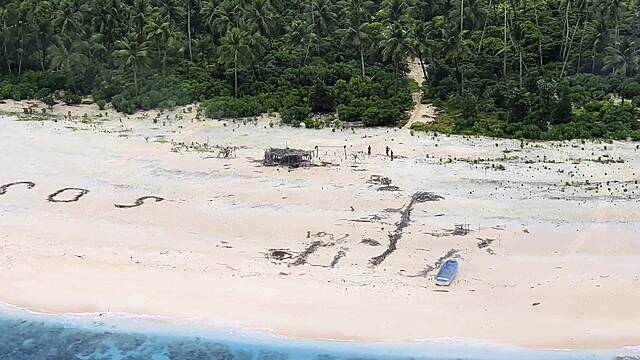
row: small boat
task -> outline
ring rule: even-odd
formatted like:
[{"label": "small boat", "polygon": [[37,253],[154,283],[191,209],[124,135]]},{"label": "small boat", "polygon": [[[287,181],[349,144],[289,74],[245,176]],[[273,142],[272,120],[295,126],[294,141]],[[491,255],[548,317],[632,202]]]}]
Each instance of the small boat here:
[{"label": "small boat", "polygon": [[450,259],[443,263],[438,272],[436,276],[435,281],[436,285],[443,286],[449,286],[454,279],[458,271],[458,261]]}]

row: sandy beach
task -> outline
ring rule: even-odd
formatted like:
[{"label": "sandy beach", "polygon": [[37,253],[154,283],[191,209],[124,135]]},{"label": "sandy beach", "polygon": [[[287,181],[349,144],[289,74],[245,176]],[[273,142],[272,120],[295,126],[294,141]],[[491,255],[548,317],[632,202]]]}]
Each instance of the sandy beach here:
[{"label": "sandy beach", "polygon": [[[33,106],[36,115],[42,104],[6,102],[0,108],[0,185],[25,181],[0,192],[0,302],[44,312],[119,312],[195,319],[213,325],[247,327],[299,338],[381,341],[402,341],[437,338],[458,338],[535,348],[608,349],[640,345],[640,156],[636,142],[527,142],[414,133],[406,129],[296,129],[279,125],[268,116],[253,121],[199,121],[196,105],[167,112],[143,112],[129,117],[89,105],[53,108],[57,116],[21,115],[23,107]],[[295,169],[262,166],[265,148],[288,147],[312,150],[318,145],[314,166]],[[449,256],[459,259],[461,271],[451,287],[439,289],[432,280],[440,263]],[[220,158],[216,146],[237,146],[234,157]],[[392,188],[370,181],[372,174],[390,178]],[[397,249],[389,248],[390,236],[397,235]],[[412,202],[414,194],[423,192],[431,195]],[[394,161],[385,155],[386,145],[394,151]],[[51,195],[64,188],[88,189],[65,191],[47,200]],[[136,199],[147,196],[155,196],[134,207]],[[372,260],[387,252],[378,264]]]}]

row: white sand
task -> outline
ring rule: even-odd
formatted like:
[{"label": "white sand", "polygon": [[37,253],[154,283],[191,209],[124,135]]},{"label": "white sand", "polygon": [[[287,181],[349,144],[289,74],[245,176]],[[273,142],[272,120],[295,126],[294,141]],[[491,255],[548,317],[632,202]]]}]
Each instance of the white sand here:
[{"label": "white sand", "polygon": [[[518,141],[432,136],[395,129],[373,129],[350,131],[310,130],[268,126],[269,119],[252,124],[192,121],[193,110],[179,109],[155,125],[154,115],[140,114],[121,121],[113,112],[105,122],[93,117],[52,122],[16,121],[0,116],[0,185],[16,181],[34,181],[37,187],[14,186],[0,197],[0,302],[47,312],[120,312],[161,315],[266,329],[278,334],[300,337],[390,341],[448,337],[468,338],[538,348],[612,348],[640,344],[640,188],[640,157],[633,143],[531,143],[521,149]],[[287,146],[309,149],[320,144],[320,158],[339,165],[292,170],[263,167],[259,162],[266,147]],[[414,191],[430,191],[446,198],[441,201],[416,204],[396,250],[379,267],[370,267],[369,259],[383,252],[401,214],[386,209],[401,209]],[[434,270],[424,277],[415,276],[453,248],[459,252],[461,270],[455,283],[443,293],[433,283]],[[296,256],[314,241],[331,242],[328,236],[312,236],[319,232],[334,234],[333,245],[322,246],[308,257],[308,263],[289,267],[293,259],[279,262],[264,257],[270,248],[287,249]],[[212,144],[239,146],[236,159],[218,159],[214,153],[177,150],[173,142],[208,142]],[[91,190],[76,203],[47,203],[47,195],[67,186]],[[390,177],[401,192],[384,192],[365,182],[373,173]],[[162,196],[168,200],[131,209],[116,209],[113,204],[129,204],[142,195]],[[445,231],[466,223],[472,232],[456,237]],[[477,247],[478,238],[492,238],[491,252]],[[22,104],[0,104],[0,111],[20,111]],[[326,267],[341,250],[346,254],[334,268]],[[383,153],[387,144],[398,157],[392,163]],[[381,242],[379,247],[360,243],[366,237]],[[625,163],[598,163],[607,156]],[[373,147],[374,156],[363,155],[368,145]],[[505,171],[493,170],[492,165],[504,164]],[[475,165],[463,160],[488,159]],[[343,145],[347,145],[348,159],[344,160]],[[88,105],[77,115],[96,108]]]}]

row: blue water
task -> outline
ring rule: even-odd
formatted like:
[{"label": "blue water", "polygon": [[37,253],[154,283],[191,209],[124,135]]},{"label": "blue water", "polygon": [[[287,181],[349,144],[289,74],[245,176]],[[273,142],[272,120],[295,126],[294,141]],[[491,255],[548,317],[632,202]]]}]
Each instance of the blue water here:
[{"label": "blue water", "polygon": [[184,328],[157,326],[134,327],[126,326],[126,320],[115,326],[113,321],[104,321],[97,315],[90,319],[37,314],[14,310],[0,312],[0,360],[78,359],[153,360],[194,360],[203,359],[226,360],[296,360],[300,359],[319,360],[441,360],[450,359],[473,360],[528,360],[627,359],[640,360],[640,353],[623,358],[620,352],[585,352],[529,350],[481,345],[418,342],[401,344],[340,342],[336,341],[309,341],[231,331],[220,331],[188,330]]}]

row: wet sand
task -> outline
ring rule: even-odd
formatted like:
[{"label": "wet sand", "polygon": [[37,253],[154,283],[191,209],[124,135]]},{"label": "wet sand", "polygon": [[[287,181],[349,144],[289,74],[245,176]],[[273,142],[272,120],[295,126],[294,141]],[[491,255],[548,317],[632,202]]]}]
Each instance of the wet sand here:
[{"label": "wet sand", "polygon": [[[263,329],[281,335],[306,338],[393,341],[454,337],[536,348],[615,348],[640,344],[640,188],[640,157],[634,143],[522,143],[518,141],[411,134],[404,129],[308,130],[268,125],[275,120],[263,117],[256,122],[196,121],[194,107],[166,113],[143,113],[127,118],[112,112],[97,118],[97,108],[88,104],[73,113],[71,118],[41,121],[0,117],[0,185],[27,180],[36,184],[31,190],[25,184],[8,187],[0,202],[0,301],[31,309],[50,312],[121,312],[197,319],[205,323]],[[269,146],[311,149],[319,147],[317,163],[332,163],[293,170],[261,166],[260,159]],[[461,270],[453,285],[445,290],[432,284],[437,263],[448,256],[458,257]],[[46,198],[65,187],[89,190],[75,202],[49,202]],[[425,191],[443,197],[438,201],[414,202],[405,226],[400,226],[413,193]],[[378,191],[381,185],[367,183],[372,174],[387,176],[400,191]],[[238,147],[235,158],[220,159],[214,145]],[[371,260],[384,253],[398,228],[397,248],[375,266]],[[155,195],[165,200],[146,199],[140,206],[120,208],[114,205],[135,205],[138,198]],[[72,201],[78,190],[60,193],[55,199]],[[0,111],[14,111],[25,104],[0,104]],[[384,153],[388,145],[397,157],[392,162]],[[367,146],[372,145],[373,156],[366,155]]]}]

